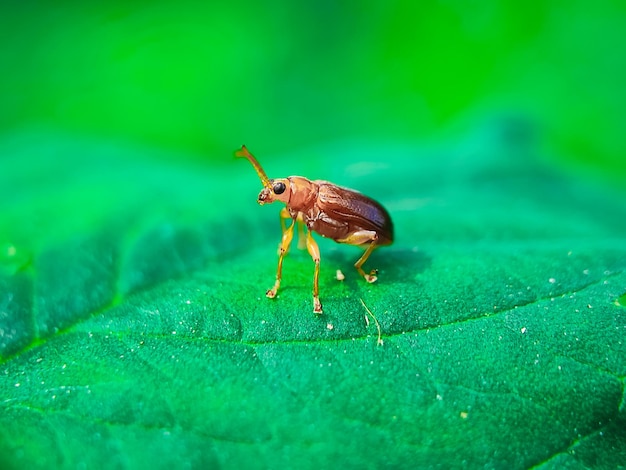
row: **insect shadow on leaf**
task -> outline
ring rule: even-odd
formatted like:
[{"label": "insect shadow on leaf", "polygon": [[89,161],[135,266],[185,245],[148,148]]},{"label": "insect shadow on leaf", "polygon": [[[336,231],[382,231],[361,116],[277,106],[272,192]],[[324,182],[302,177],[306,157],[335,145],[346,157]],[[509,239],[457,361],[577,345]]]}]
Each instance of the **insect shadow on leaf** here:
[{"label": "insect shadow on leaf", "polygon": [[[425,271],[430,267],[432,260],[430,256],[425,252],[420,250],[396,248],[392,247],[376,254],[376,265],[378,270],[388,283],[399,282],[404,282]],[[352,250],[348,249],[334,249],[325,256],[326,264],[332,266],[332,272],[340,269],[345,277],[345,282],[351,285],[354,277],[343,269],[351,264]]]}]

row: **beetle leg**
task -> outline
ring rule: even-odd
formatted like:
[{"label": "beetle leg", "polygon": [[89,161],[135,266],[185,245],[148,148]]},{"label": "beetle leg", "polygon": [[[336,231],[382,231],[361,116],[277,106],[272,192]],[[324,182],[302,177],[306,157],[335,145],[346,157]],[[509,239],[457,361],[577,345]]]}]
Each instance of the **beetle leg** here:
[{"label": "beetle leg", "polygon": [[[288,229],[288,228],[286,224],[286,219],[292,219],[292,218],[289,212],[286,207],[283,207],[279,214],[280,218],[280,222],[283,235]],[[282,244],[282,240],[279,244],[278,250],[278,255],[280,256]],[[287,252],[286,250],[285,255],[288,251],[289,247],[287,247]]]},{"label": "beetle leg", "polygon": [[304,223],[301,219],[301,217],[298,217],[297,221],[298,225],[298,246],[297,244],[298,249],[302,250],[306,248],[306,244],[304,227]]},{"label": "beetle leg", "polygon": [[[302,218],[302,214],[299,213],[294,223],[297,223],[298,237],[298,243],[297,247],[301,250],[306,249],[306,235],[304,229],[304,222]],[[287,219],[291,219],[293,220],[292,216],[285,206],[280,212],[280,219],[281,227],[283,234],[287,229],[285,221]],[[280,254],[280,243],[279,245],[278,253]]]},{"label": "beetle leg", "polygon": [[286,207],[283,207],[280,212],[280,221],[283,234],[287,229],[287,227],[285,221],[286,219],[290,219],[292,218],[289,212]]},{"label": "beetle leg", "polygon": [[368,275],[363,271],[362,266],[366,261],[377,246],[378,234],[373,231],[367,231],[363,230],[350,234],[347,238],[337,241],[344,243],[354,245],[364,245],[369,242],[369,243],[364,253],[357,261],[354,266],[360,274],[367,282],[372,283],[377,280],[377,270],[373,269]]},{"label": "beetle leg", "polygon": [[268,298],[274,298],[279,288],[282,274],[282,265],[284,257],[288,250],[293,237],[293,230],[295,223],[294,221],[290,227],[285,229],[283,233],[282,239],[279,250],[279,258],[277,270],[276,279],[274,286],[265,293]]},{"label": "beetle leg", "polygon": [[354,265],[360,275],[364,277],[367,282],[372,283],[377,280],[377,270],[373,269],[368,275],[363,271],[362,266],[377,246],[374,240],[367,248],[364,253]]},{"label": "beetle leg", "polygon": [[319,248],[312,236],[312,232],[310,230],[307,235],[306,242],[307,249],[313,260],[315,264],[314,278],[313,293],[313,297],[314,313],[322,314],[322,307],[321,303],[319,299],[319,281],[320,259],[320,253]]}]

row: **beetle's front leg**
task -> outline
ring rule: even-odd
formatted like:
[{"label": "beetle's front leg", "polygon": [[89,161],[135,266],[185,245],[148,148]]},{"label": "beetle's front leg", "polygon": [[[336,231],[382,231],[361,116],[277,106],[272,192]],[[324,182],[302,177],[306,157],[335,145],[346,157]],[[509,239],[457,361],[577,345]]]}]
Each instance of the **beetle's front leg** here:
[{"label": "beetle's front leg", "polygon": [[[286,207],[283,207],[279,213],[280,221],[283,236],[288,229],[286,222],[287,218],[292,220],[292,224],[294,223],[293,219]],[[282,244],[283,246],[282,239],[280,244],[279,242],[278,253],[279,257],[280,256],[281,250]],[[284,253],[287,254],[289,250],[289,247],[287,247],[287,251]]]},{"label": "beetle's front leg", "polygon": [[312,258],[315,263],[314,279],[313,292],[313,303],[314,307],[313,312],[319,314],[323,313],[321,303],[319,299],[319,281],[320,259],[320,253],[318,245],[312,237],[312,232],[308,231],[306,242],[307,249]]},{"label": "beetle's front leg", "polygon": [[283,207],[280,212],[279,214],[282,231],[284,233],[287,229],[287,227],[285,221],[287,219],[292,219],[292,217],[286,207]]},{"label": "beetle's front leg", "polygon": [[[305,249],[306,247],[304,227],[304,221],[303,223],[301,214],[300,213],[294,222],[292,216],[285,206],[280,212],[280,219],[281,227],[283,234],[287,229],[285,221],[290,218],[294,223],[297,223],[298,237],[298,249]],[[280,253],[280,244],[279,246],[279,255]]]},{"label": "beetle's front leg", "polygon": [[276,279],[274,286],[265,293],[268,298],[274,298],[279,288],[282,274],[282,265],[284,257],[288,250],[293,237],[293,229],[295,224],[295,220],[288,229],[287,227],[284,231],[279,249],[279,258],[277,270]]}]

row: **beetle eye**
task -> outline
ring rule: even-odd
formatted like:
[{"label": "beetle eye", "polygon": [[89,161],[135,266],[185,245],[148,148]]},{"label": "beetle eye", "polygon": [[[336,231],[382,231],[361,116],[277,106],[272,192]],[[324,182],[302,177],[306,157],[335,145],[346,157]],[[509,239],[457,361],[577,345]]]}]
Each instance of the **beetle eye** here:
[{"label": "beetle eye", "polygon": [[281,194],[285,191],[286,187],[284,183],[282,182],[278,182],[273,185],[273,192],[276,194]]}]

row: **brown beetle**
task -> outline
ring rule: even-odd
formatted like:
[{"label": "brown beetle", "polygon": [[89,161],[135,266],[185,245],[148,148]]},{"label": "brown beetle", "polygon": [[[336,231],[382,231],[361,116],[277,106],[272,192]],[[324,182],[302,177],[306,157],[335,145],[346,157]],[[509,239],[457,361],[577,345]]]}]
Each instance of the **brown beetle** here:
[{"label": "brown beetle", "polygon": [[[363,271],[362,266],[377,246],[390,245],[393,241],[393,224],[387,211],[377,202],[356,191],[338,186],[327,181],[319,180],[311,181],[303,177],[293,176],[287,178],[269,179],[259,163],[244,145],[234,155],[248,159],[255,169],[264,187],[258,195],[258,204],[264,204],[279,201],[285,203],[286,207],[281,210],[280,217],[283,233],[279,251],[279,257],[275,285],[265,293],[267,297],[274,298],[280,285],[283,259],[288,250],[293,237],[293,229],[298,221],[307,225],[306,246],[315,264],[313,292],[314,313],[322,313],[322,306],[319,297],[319,286],[320,254],[318,246],[312,236],[313,231],[336,242],[361,246],[366,250],[354,265],[358,272],[371,284],[377,280],[377,270],[372,270],[368,275]],[[287,228],[284,219],[292,219],[292,224]]]}]

